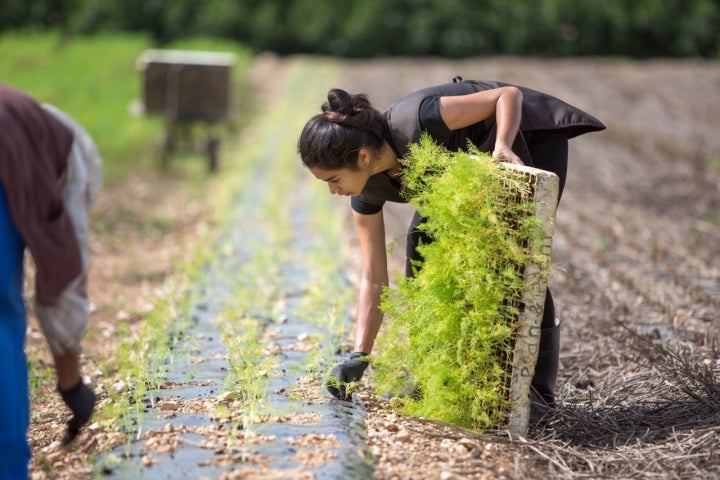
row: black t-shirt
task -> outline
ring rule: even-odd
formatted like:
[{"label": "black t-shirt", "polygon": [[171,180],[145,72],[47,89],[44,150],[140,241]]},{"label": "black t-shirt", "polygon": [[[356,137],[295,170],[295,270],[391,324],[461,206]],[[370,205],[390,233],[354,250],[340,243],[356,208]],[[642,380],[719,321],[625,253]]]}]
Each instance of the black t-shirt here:
[{"label": "black t-shirt", "polygon": [[[401,195],[402,183],[384,171],[370,177],[361,194],[351,198],[351,206],[354,211],[363,214],[374,214],[379,212],[386,201],[401,203],[408,203]],[[446,141],[453,137],[452,132],[447,127],[439,114],[439,96],[427,97],[421,102],[418,115],[421,128],[429,133],[438,143],[454,150]]]},{"label": "black t-shirt", "polygon": [[[466,151],[469,141],[476,145],[487,144],[490,140],[494,145],[495,133],[495,121],[494,117],[458,130],[450,130],[443,120],[440,114],[439,103],[440,95],[427,96],[421,101],[418,112],[418,121],[423,132],[427,132],[436,142],[451,151]],[[351,206],[354,211],[363,214],[373,214],[379,212],[386,201],[398,203],[408,203],[401,195],[402,183],[385,172],[371,176],[360,195],[351,198]]]}]

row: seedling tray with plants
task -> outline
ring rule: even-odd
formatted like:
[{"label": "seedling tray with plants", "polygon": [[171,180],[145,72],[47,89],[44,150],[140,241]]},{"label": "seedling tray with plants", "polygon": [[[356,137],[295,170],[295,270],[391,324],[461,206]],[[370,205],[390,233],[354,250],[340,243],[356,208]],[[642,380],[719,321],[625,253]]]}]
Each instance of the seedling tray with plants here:
[{"label": "seedling tray with plants", "polygon": [[506,429],[515,434],[525,435],[529,419],[529,390],[537,355],[558,192],[558,178],[555,174],[531,167],[497,163],[480,151],[448,152],[425,135],[404,160],[404,195],[427,221],[420,226],[433,240],[418,247],[424,262],[415,266],[415,276],[398,279],[396,286],[385,291],[382,305],[386,320],[377,344],[373,367],[378,393],[389,398],[405,414],[446,421],[462,427],[480,430]]}]

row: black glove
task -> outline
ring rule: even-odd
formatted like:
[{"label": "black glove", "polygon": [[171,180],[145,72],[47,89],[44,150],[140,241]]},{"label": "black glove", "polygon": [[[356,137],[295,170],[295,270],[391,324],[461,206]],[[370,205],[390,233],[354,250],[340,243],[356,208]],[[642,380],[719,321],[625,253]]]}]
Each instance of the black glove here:
[{"label": "black glove", "polygon": [[343,362],[335,366],[332,370],[326,382],[326,389],[336,398],[342,400],[350,400],[352,393],[345,390],[349,382],[356,382],[360,380],[369,364],[369,355],[363,352],[354,352]]},{"label": "black glove", "polygon": [[93,413],[96,396],[92,390],[80,380],[76,386],[64,391],[59,390],[63,400],[68,406],[74,415],[68,420],[66,433],[61,443],[64,446],[68,445],[77,435],[81,427],[88,422]]}]

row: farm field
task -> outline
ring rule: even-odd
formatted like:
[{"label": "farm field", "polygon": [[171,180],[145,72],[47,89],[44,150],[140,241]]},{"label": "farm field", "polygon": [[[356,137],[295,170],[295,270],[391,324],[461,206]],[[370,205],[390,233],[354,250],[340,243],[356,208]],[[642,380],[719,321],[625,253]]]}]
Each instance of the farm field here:
[{"label": "farm field", "polygon": [[[554,419],[517,440],[498,433],[482,435],[429,421],[399,416],[373,398],[371,384],[361,389],[363,433],[345,442],[357,442],[371,471],[353,466],[350,478],[402,479],[645,478],[716,478],[720,473],[720,396],[718,338],[720,315],[720,93],[720,70],[715,62],[657,60],[636,63],[601,59],[558,60],[495,58],[458,61],[415,59],[341,61],[307,57],[280,58],[260,54],[249,69],[248,87],[254,98],[254,118],[233,143],[226,143],[219,175],[208,178],[202,192],[185,187],[185,169],[161,173],[143,169],[104,189],[94,213],[90,294],[94,307],[84,353],[84,369],[100,393],[98,422],[85,429],[70,452],[58,447],[66,414],[55,394],[43,339],[34,325],[28,333],[28,350],[33,368],[33,478],[167,478],[168,466],[192,449],[207,454],[201,466],[196,463],[187,478],[346,478],[321,470],[338,459],[316,453],[337,446],[330,436],[297,435],[307,442],[291,444],[296,455],[284,468],[263,450],[262,425],[313,425],[308,405],[337,409],[320,386],[318,373],[335,361],[334,348],[347,337],[359,253],[346,198],[333,198],[298,165],[293,145],[305,120],[317,111],[329,87],[367,93],[379,110],[411,90],[458,76],[516,83],[551,93],[599,117],[609,129],[571,140],[568,180],[557,217],[550,284],[563,326],[558,412]],[[198,294],[193,286],[206,286],[206,263],[230,265],[224,274],[235,303],[218,305],[213,324],[227,352],[208,357],[201,348],[210,335],[173,322],[223,297],[210,287]],[[294,384],[273,389],[301,405],[274,411],[253,379],[278,367],[265,358],[296,358],[288,352],[304,352]],[[184,359],[192,371],[214,361],[226,362],[227,374],[201,401],[192,402],[177,393],[181,387],[205,388],[202,375],[175,373],[172,383],[162,376]],[[312,323],[280,356],[266,346],[282,343],[262,333],[285,313]],[[394,205],[386,214],[393,271],[401,271],[404,233],[411,209]],[[147,416],[111,423],[113,403]],[[130,368],[140,359],[158,362],[151,375]],[[237,357],[256,361],[250,373],[237,367]],[[289,288],[296,269],[303,272],[301,288]],[[147,330],[149,320],[158,321],[161,336]],[[223,431],[215,427],[224,422],[245,427]],[[174,340],[168,343],[163,327],[172,324]],[[239,340],[250,334],[263,349]],[[317,302],[293,308],[299,297]],[[233,323],[254,316],[260,323]],[[334,312],[332,321],[322,324],[326,312]],[[166,355],[144,357],[147,349]],[[187,430],[201,425],[212,431]],[[149,427],[152,417],[162,426]],[[145,386],[154,398],[143,397]]]}]

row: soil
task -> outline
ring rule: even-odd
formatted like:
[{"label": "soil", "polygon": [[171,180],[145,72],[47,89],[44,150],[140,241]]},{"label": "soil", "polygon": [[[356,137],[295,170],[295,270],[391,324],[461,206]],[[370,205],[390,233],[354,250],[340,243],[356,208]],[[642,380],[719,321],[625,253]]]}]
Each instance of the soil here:
[{"label": "soil", "polygon": [[[599,117],[609,129],[571,140],[568,180],[556,219],[550,286],[563,327],[557,414],[519,439],[501,433],[480,434],[427,420],[401,416],[373,398],[369,386],[358,393],[367,411],[367,442],[374,459],[375,479],[666,478],[717,478],[720,474],[720,376],[719,330],[720,306],[720,71],[717,63],[691,60],[655,60],[636,62],[602,59],[571,60],[494,58],[455,61],[411,58],[344,62],[339,86],[353,92],[365,92],[380,110],[411,90],[452,79],[455,75],[516,83],[555,95]],[[92,316],[83,356],[83,371],[94,383],[102,404],[115,380],[106,360],[113,356],[118,340],[114,333],[120,321],[138,329],[178,262],[186,257],[198,233],[214,228],[209,205],[187,186],[186,174],[143,169],[123,182],[105,187],[93,215],[91,283]],[[84,430],[70,451],[58,447],[67,413],[54,389],[54,378],[42,335],[31,319],[27,348],[34,376],[33,416],[29,436],[33,449],[32,478],[88,478],[94,457],[123,441],[124,435],[95,423]],[[388,240],[403,236],[410,210],[400,205],[387,210]],[[254,71],[281,70],[287,60],[261,55]],[[282,81],[282,75],[262,75],[258,90]],[[402,270],[402,249],[399,245],[390,261],[392,269]],[[351,248],[358,248],[350,226],[348,232]],[[295,478],[310,478],[300,471]]]}]

